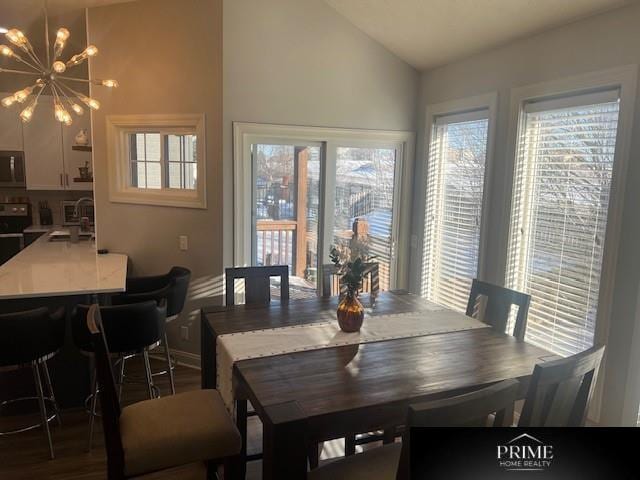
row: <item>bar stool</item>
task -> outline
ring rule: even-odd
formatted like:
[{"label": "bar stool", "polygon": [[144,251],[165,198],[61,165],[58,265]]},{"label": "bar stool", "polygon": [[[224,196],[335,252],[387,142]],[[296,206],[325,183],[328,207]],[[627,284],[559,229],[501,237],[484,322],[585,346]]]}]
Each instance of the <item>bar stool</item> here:
[{"label": "bar stool", "polygon": [[[49,423],[55,418],[61,424],[58,406],[56,401],[48,368],[47,361],[54,356],[62,347],[64,343],[65,325],[64,307],[59,309],[52,314],[46,306],[32,310],[0,315],[0,371],[20,369],[29,365],[32,369],[37,396],[23,397],[4,401],[0,404],[0,408],[13,403],[30,400],[38,400],[41,419],[40,423],[0,433],[0,435],[9,435],[27,431],[42,427],[46,435],[51,459],[55,459]],[[42,381],[41,368],[49,396],[45,396]],[[47,411],[47,401],[53,408],[53,414],[49,415]]]},{"label": "bar stool", "polygon": [[[112,297],[111,301],[113,305],[119,305],[135,303],[150,300],[160,301],[164,299],[167,305],[167,324],[176,319],[183,310],[189,285],[191,273],[189,269],[175,265],[167,274],[154,276],[136,277],[127,278],[126,292]],[[168,374],[170,383],[171,394],[175,394],[175,381],[174,376],[175,360],[171,357],[166,329],[162,341],[167,368],[162,371],[153,373],[154,376]],[[127,359],[123,358],[123,362]]]},{"label": "bar stool", "polygon": [[[124,364],[122,360],[125,356],[135,354],[142,354],[145,366],[145,374],[149,398],[152,399],[156,397],[149,359],[149,349],[158,345],[165,332],[166,314],[166,306],[164,300],[160,304],[153,300],[132,304],[100,307],[100,312],[109,344],[111,357],[115,358],[120,368],[120,395],[124,373]],[[87,328],[86,321],[89,305],[78,305],[73,316],[72,331],[75,344],[83,354],[94,357],[94,350],[91,334]],[[91,389],[91,393],[87,399],[88,411],[90,418],[88,448],[91,450],[98,395],[98,388],[96,375],[94,366]]]}]

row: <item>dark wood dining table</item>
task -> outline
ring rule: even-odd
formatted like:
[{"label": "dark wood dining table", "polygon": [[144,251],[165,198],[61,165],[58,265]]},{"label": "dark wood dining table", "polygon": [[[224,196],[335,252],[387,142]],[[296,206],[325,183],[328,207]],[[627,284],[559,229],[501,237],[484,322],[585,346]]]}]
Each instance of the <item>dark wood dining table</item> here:
[{"label": "dark wood dining table", "polygon": [[[243,436],[243,453],[246,453],[246,423],[247,399],[251,403],[263,424],[263,476],[265,480],[306,479],[307,455],[310,445],[349,434],[391,428],[403,424],[409,404],[460,394],[507,379],[518,379],[521,384],[520,394],[523,399],[535,364],[557,357],[542,349],[490,328],[476,329],[320,349],[238,361],[233,367],[237,422]],[[225,334],[335,320],[337,297],[319,297],[280,304],[275,302],[265,306],[245,305],[206,308],[202,309],[201,354],[203,388],[216,388],[216,337]],[[428,303],[418,296],[402,291],[380,293],[367,315],[423,311],[429,316]],[[368,307],[369,299],[364,296],[363,303]]]}]

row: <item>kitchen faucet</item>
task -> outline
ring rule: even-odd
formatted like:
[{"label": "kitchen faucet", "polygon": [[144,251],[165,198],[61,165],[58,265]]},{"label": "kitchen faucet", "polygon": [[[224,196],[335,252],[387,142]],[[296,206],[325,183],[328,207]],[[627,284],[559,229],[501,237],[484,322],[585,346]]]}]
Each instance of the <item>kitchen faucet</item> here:
[{"label": "kitchen faucet", "polygon": [[81,197],[75,203],[73,216],[77,218],[79,214],[79,206],[84,202],[90,202],[92,206],[94,202],[94,201],[92,197]]}]

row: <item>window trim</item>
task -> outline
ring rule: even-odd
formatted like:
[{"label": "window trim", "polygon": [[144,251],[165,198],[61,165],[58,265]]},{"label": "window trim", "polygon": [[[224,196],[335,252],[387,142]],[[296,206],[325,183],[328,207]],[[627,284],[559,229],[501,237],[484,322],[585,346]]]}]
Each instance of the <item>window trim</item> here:
[{"label": "window trim", "polygon": [[[510,110],[507,147],[503,181],[503,211],[501,217],[501,232],[498,262],[498,271],[502,280],[506,281],[508,247],[511,227],[510,223],[518,138],[524,126],[524,108],[527,103],[557,97],[567,97],[602,90],[618,88],[620,92],[620,106],[610,195],[600,284],[598,308],[594,336],[594,344],[607,344],[611,313],[613,305],[613,290],[616,273],[616,267],[622,222],[622,214],[626,185],[625,180],[629,161],[636,101],[637,76],[638,70],[637,64],[614,68],[511,89]],[[605,367],[601,371],[590,411],[592,419],[599,420],[602,405],[603,383]],[[634,415],[634,425],[637,414],[637,408]],[[631,414],[627,410],[626,417]]]},{"label": "window trim", "polygon": [[[256,141],[288,143],[292,141],[319,143],[323,144],[322,154],[325,160],[321,170],[321,186],[327,194],[321,199],[321,203],[328,205],[332,204],[335,191],[331,173],[327,167],[335,164],[335,161],[328,161],[327,156],[335,156],[335,147],[390,147],[397,148],[399,157],[395,183],[400,195],[399,201],[394,203],[394,215],[397,220],[395,267],[395,283],[391,288],[408,288],[409,256],[409,239],[413,162],[415,146],[415,132],[318,127],[240,122],[233,122],[234,202],[234,225],[233,260],[235,265],[248,265],[251,260],[252,204],[252,179],[251,144]],[[327,220],[332,214],[321,206],[321,214],[325,227],[319,232],[325,263],[329,261],[326,247],[332,243],[333,233],[332,224]]]},{"label": "window trim", "polygon": [[[107,146],[109,178],[109,198],[110,202],[203,209],[207,208],[206,195],[206,157],[205,114],[146,114],[144,115],[107,115]],[[144,189],[130,186],[130,164],[128,143],[128,135],[134,132],[138,133],[143,132],[158,133],[195,133],[197,145],[197,170],[198,180],[195,190],[165,188],[157,189]]]},{"label": "window trim", "polygon": [[422,266],[424,254],[425,234],[426,191],[428,179],[428,167],[431,144],[435,126],[439,117],[463,114],[478,111],[487,110],[488,125],[486,158],[484,178],[482,208],[480,230],[480,239],[478,251],[478,258],[477,277],[483,280],[486,274],[488,206],[489,200],[489,188],[493,183],[493,177],[495,150],[495,140],[497,123],[498,92],[490,92],[489,93],[427,105],[426,112],[424,154],[422,160],[422,174],[420,178],[418,205],[420,206],[419,229],[415,234],[418,238],[418,243],[421,247],[415,252],[420,260],[419,265],[416,269],[417,276],[414,280],[415,284],[413,291],[421,292],[423,271]]}]

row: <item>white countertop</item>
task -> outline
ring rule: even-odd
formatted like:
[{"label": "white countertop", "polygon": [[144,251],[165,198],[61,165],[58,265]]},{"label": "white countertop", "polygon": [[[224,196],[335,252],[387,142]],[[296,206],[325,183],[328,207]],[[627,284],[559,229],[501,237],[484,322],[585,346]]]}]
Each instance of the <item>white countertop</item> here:
[{"label": "white countertop", "polygon": [[124,291],[126,286],[127,256],[122,254],[96,254],[95,241],[81,241],[75,244],[65,241],[49,241],[48,235],[44,235],[0,267],[0,299],[28,298],[116,292]]}]

